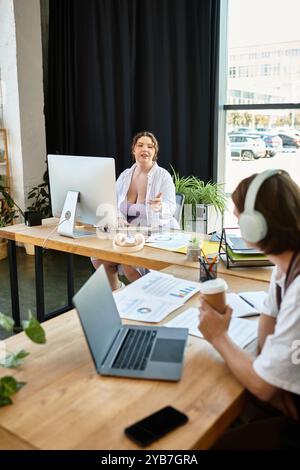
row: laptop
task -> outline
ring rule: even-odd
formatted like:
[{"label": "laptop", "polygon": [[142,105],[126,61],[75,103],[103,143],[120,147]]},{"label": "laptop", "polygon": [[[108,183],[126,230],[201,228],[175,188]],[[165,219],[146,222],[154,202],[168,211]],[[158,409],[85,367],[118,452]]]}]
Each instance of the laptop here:
[{"label": "laptop", "polygon": [[123,325],[119,314],[104,267],[102,265],[88,280],[78,292],[73,299],[97,372],[102,375],[116,376],[147,379],[155,379],[173,381],[178,381],[182,373],[185,346],[187,341],[188,329],[184,328],[174,328],[153,326]]}]

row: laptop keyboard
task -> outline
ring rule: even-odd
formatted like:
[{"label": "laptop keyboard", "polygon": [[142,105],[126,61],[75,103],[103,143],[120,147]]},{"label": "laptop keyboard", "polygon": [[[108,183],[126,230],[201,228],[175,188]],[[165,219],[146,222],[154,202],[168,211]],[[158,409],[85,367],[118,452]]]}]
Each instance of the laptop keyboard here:
[{"label": "laptop keyboard", "polygon": [[112,368],[118,369],[141,370],[145,370],[154,340],[158,331],[152,330],[129,329],[120,349],[113,363]]}]

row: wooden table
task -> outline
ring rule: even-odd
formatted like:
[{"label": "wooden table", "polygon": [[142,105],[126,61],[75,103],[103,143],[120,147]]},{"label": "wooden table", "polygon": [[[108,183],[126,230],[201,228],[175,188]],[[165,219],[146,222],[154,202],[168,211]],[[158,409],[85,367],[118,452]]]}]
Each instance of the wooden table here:
[{"label": "wooden table", "polygon": [[[68,295],[68,303],[66,307],[52,313],[50,317],[68,310],[72,307],[72,298],[74,294],[73,269],[73,254],[93,257],[118,263],[144,267],[150,269],[160,270],[172,265],[187,267],[198,269],[198,263],[186,261],[185,254],[168,251],[146,246],[140,251],[135,253],[119,253],[114,250],[111,238],[88,237],[77,239],[72,239],[58,235],[55,229],[58,223],[50,223],[46,221],[45,225],[34,227],[28,227],[23,224],[14,225],[0,229],[0,237],[7,238],[9,242],[9,258],[11,290],[12,314],[16,324],[20,325],[20,316],[17,269],[16,252],[15,246],[17,242],[28,243],[35,245],[36,300],[37,316],[41,322],[46,318],[44,300],[43,261],[43,247],[68,253]],[[244,268],[226,269],[221,262],[217,272],[235,277],[243,277],[248,279],[269,281],[272,268]]]},{"label": "wooden table", "polygon": [[[34,344],[22,333],[10,338],[6,341],[8,350],[25,349],[31,352],[24,365],[13,372],[18,380],[27,382],[26,386],[13,397],[14,405],[0,409],[0,449],[138,449],[123,433],[125,427],[166,405],[172,405],[188,415],[190,422],[151,445],[147,449],[208,449],[239,414],[244,404],[244,389],[232,375],[220,356],[206,340],[189,336],[186,352],[182,379],[177,383],[105,377],[97,375],[76,314],[74,310],[44,323],[47,336],[47,344],[42,346]],[[266,283],[259,281],[246,282],[243,278],[223,275],[232,290],[242,290],[265,289]],[[178,273],[192,279],[196,271],[175,266],[167,268],[168,272],[174,274]],[[178,314],[181,310],[198,304],[197,294],[181,309],[170,315],[165,321]],[[7,371],[0,368],[0,375],[7,375]]]}]

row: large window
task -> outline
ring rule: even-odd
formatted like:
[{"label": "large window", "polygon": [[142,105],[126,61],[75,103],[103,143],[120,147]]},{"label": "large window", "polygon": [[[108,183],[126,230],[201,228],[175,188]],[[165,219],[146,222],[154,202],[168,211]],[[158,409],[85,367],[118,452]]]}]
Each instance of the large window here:
[{"label": "large window", "polygon": [[300,29],[298,24],[300,15],[300,0],[294,0],[236,0],[228,0],[228,31],[227,86],[225,103],[226,123],[226,155],[224,171],[225,190],[230,193],[241,179],[255,172],[259,172],[269,168],[282,168],[288,171],[296,182],[300,185]]}]

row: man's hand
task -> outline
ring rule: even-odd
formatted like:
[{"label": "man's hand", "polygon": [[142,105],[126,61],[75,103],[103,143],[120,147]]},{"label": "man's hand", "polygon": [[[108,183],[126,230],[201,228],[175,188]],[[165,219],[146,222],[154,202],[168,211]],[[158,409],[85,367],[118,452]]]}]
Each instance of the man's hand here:
[{"label": "man's hand", "polygon": [[215,339],[221,336],[227,332],[228,328],[231,318],[232,310],[227,304],[224,314],[219,313],[209,305],[202,295],[200,295],[199,313],[199,323],[198,328],[203,335],[205,339],[211,343],[213,343]]}]

